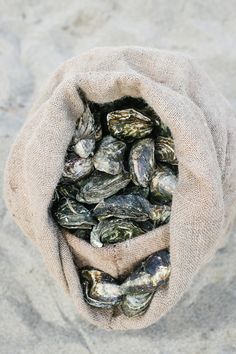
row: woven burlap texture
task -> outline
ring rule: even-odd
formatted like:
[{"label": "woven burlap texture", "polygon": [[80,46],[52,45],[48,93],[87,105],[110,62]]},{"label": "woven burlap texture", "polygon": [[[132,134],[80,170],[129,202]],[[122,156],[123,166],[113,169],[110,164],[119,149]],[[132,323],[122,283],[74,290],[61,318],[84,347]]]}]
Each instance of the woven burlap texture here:
[{"label": "woven burlap texture", "polygon": [[[118,48],[97,48],[65,62],[52,76],[43,92],[35,103],[12,148],[8,160],[5,173],[5,199],[15,221],[26,235],[31,239],[40,250],[49,270],[64,289],[69,293],[81,315],[93,324],[108,329],[135,329],[145,327],[157,321],[175,305],[191,284],[194,276],[203,264],[209,261],[215,253],[224,243],[235,216],[236,194],[236,121],[235,114],[227,101],[216,89],[208,77],[194,60],[181,54],[153,49],[137,47],[120,47]],[[51,217],[48,209],[54,191],[62,172],[66,150],[74,132],[76,121],[85,109],[79,94],[80,89],[84,92],[89,100],[100,103],[109,102],[125,96],[142,97],[157,113],[165,124],[169,126],[173,134],[179,166],[179,180],[176,192],[174,193],[170,223],[131,240],[98,249],[69,233],[62,233]],[[102,310],[91,307],[84,302],[77,269],[87,265],[97,268],[117,277],[126,275],[142,260],[150,254],[169,246],[172,270],[168,288],[156,293],[148,310],[142,317],[128,318],[111,310]]]}]

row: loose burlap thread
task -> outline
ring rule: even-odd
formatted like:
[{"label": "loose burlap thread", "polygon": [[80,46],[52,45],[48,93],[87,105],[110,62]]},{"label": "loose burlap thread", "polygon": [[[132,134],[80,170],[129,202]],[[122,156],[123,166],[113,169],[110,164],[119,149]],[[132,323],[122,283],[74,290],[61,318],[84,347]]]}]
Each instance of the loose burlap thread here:
[{"label": "loose burlap thread", "polygon": [[[67,61],[54,73],[40,97],[35,103],[11,150],[6,167],[5,176],[5,198],[9,209],[15,221],[21,229],[35,244],[40,250],[49,270],[60,284],[71,296],[80,314],[93,324],[108,329],[135,329],[145,327],[157,321],[175,305],[191,284],[194,276],[199,270],[201,266],[210,260],[218,248],[224,244],[235,217],[236,193],[236,119],[234,111],[194,60],[181,54],[153,49],[136,47],[122,47],[118,48],[97,48]],[[173,198],[171,218],[170,223],[131,240],[97,249],[68,232],[62,232],[50,216],[49,207],[54,191],[62,172],[66,150],[73,134],[76,122],[84,110],[84,106],[79,94],[81,89],[89,100],[100,103],[110,102],[124,96],[141,97],[155,110],[165,124],[170,127],[174,138],[177,158],[179,162],[179,182]],[[91,307],[85,303],[78,275],[78,269],[85,266],[90,266],[106,272],[115,277],[125,276],[142,260],[152,253],[167,247],[170,248],[172,270],[168,287],[156,292],[149,308],[145,314],[136,318],[129,318],[112,310],[102,310]]]}]

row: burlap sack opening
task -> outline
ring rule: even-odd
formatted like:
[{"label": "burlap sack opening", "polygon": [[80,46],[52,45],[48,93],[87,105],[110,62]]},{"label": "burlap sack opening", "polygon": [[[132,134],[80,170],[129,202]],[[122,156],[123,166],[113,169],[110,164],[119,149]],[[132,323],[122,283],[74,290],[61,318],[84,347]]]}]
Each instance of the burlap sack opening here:
[{"label": "burlap sack opening", "polygon": [[[14,218],[25,234],[31,238],[40,250],[49,269],[74,300],[79,312],[92,323],[107,329],[123,329],[140,328],[150,325],[166,313],[180,298],[201,266],[212,257],[217,249],[223,244],[235,214],[236,192],[236,159],[235,142],[236,122],[234,113],[226,101],[216,90],[208,78],[192,60],[178,54],[149,49],[130,47],[120,48],[100,48],[68,61],[60,67],[50,80],[46,89],[34,106],[11,151],[7,165],[5,177],[5,195],[8,206]],[[176,151],[179,162],[179,183],[173,199],[171,219],[169,224],[129,241],[115,245],[97,249],[67,232],[62,233],[51,217],[48,208],[55,188],[62,172],[65,153],[75,128],[75,123],[83,111],[83,104],[78,92],[81,88],[89,100],[100,103],[109,102],[125,96],[141,97],[152,107],[171,130],[175,141]],[[170,249],[172,270],[168,288],[156,293],[148,310],[143,316],[130,319],[111,310],[106,311],[90,307],[84,301],[78,276],[77,269],[86,265],[96,267],[116,277],[126,274],[141,260],[150,254],[169,245]]]}]

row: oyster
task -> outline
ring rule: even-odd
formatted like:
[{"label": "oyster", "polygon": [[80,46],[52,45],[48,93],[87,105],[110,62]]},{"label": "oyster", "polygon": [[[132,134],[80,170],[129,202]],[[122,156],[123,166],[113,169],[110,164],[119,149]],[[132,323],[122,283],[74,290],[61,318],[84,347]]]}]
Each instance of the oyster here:
[{"label": "oyster", "polygon": [[82,205],[76,201],[68,198],[63,198],[53,206],[53,215],[59,225],[65,228],[70,229],[91,229],[97,223],[91,214],[91,212]]},{"label": "oyster", "polygon": [[154,124],[151,119],[147,117],[133,109],[124,109],[126,110],[115,111],[108,113],[107,118],[108,129],[112,135],[116,137],[121,139],[125,139],[130,142],[136,139],[145,137],[151,133],[153,128]]},{"label": "oyster", "polygon": [[161,225],[168,223],[170,218],[171,212],[171,207],[167,205],[159,204],[154,204],[156,205],[152,205],[149,215],[150,219],[155,222],[155,227]]},{"label": "oyster", "polygon": [[155,163],[155,158],[154,154],[155,150],[154,140],[150,138],[146,138],[138,141],[132,147],[130,153],[129,161],[130,167],[131,177],[134,184],[139,185],[143,187],[147,187],[154,171]]},{"label": "oyster", "polygon": [[59,195],[63,197],[72,199],[76,199],[76,196],[79,191],[79,187],[74,184],[67,184],[62,182],[57,185],[56,190],[59,194]]},{"label": "oyster", "polygon": [[109,174],[116,175],[122,172],[123,168],[123,158],[126,147],[125,143],[111,136],[108,136],[104,137],[94,157],[94,166],[97,170],[105,172]]},{"label": "oyster", "polygon": [[135,220],[142,221],[148,220],[150,211],[150,203],[144,198],[136,194],[127,194],[125,195],[115,195],[102,201],[95,207],[93,212],[96,217],[100,220],[107,219],[105,218],[113,217],[125,219],[131,219]]},{"label": "oyster", "polygon": [[121,295],[122,297],[120,286],[116,283],[115,279],[108,274],[104,272],[97,270],[93,270],[85,269],[80,271],[80,276],[86,302],[93,306],[101,308],[110,308],[113,306],[118,304],[121,300]]},{"label": "oyster", "polygon": [[177,178],[174,174],[171,169],[163,165],[158,165],[150,183],[150,189],[151,195],[157,198],[163,202],[170,202],[172,199],[172,195],[176,187],[177,183]]},{"label": "oyster", "polygon": [[80,192],[77,196],[77,200],[89,204],[93,204],[98,203],[102,200],[116,193],[121,189],[128,185],[130,181],[129,175],[126,173],[119,174],[114,176],[99,171],[95,171],[91,175],[82,182]]},{"label": "oyster", "polygon": [[170,274],[171,269],[169,253],[166,249],[155,253],[151,255],[137,267],[137,269],[122,283],[121,287],[123,294],[134,295],[138,294],[151,293],[155,291],[160,286],[166,284]]},{"label": "oyster", "polygon": [[147,187],[143,188],[143,187],[130,184],[122,190],[122,194],[136,194],[145,198],[147,198],[149,194],[149,187]]},{"label": "oyster", "polygon": [[95,148],[95,138],[85,138],[87,139],[82,139],[78,141],[74,147],[74,152],[78,155],[83,158],[86,158],[93,154],[93,152]]},{"label": "oyster", "polygon": [[79,156],[74,156],[69,156],[65,163],[64,168],[62,175],[64,177],[72,181],[76,181],[81,179],[91,173],[94,167],[93,166],[92,158],[88,158],[86,159],[78,157]]},{"label": "oyster", "polygon": [[155,153],[157,161],[171,164],[176,165],[178,164],[177,158],[175,154],[175,151],[173,138],[169,137],[163,137],[161,136],[156,139],[156,149]]},{"label": "oyster", "polygon": [[143,197],[136,194],[128,194],[126,195],[115,195],[102,201],[94,208],[93,213],[99,220],[101,220],[112,217],[135,220],[138,221],[145,221],[149,219],[161,224],[167,221],[169,217],[170,213],[170,207],[165,205],[154,205],[150,204],[148,200]]},{"label": "oyster", "polygon": [[134,317],[142,315],[146,310],[150,304],[154,293],[142,293],[144,294],[129,295],[125,295],[121,304],[121,308],[124,314],[128,317]]},{"label": "oyster", "polygon": [[73,145],[77,144],[81,139],[94,138],[97,140],[101,137],[101,125],[99,121],[94,122],[96,121],[95,120],[91,112],[89,107],[87,105],[84,112],[80,118],[79,118],[77,123],[75,132],[73,136],[72,141]]},{"label": "oyster", "polygon": [[101,221],[95,226],[91,232],[90,241],[91,245],[95,247],[101,247],[105,244],[111,244],[124,241],[135,237],[143,233],[142,229],[136,225],[132,221],[126,220],[113,219]]}]

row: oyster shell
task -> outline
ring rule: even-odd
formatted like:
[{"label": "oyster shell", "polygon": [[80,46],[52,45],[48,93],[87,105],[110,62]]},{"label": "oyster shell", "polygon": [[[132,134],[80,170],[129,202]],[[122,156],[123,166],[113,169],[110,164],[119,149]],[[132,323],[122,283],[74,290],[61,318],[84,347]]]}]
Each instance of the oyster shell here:
[{"label": "oyster shell", "polygon": [[98,203],[102,200],[116,193],[121,189],[128,185],[130,181],[129,175],[126,173],[119,174],[114,176],[98,171],[94,171],[89,177],[82,181],[81,186],[80,192],[77,196],[77,200],[89,204],[93,204]]},{"label": "oyster shell", "polygon": [[113,217],[117,218],[128,219],[139,221],[145,221],[149,219],[153,220],[157,224],[167,222],[170,214],[170,207],[165,205],[152,205],[148,200],[143,197],[136,194],[128,194],[124,195],[115,195],[102,201],[94,208],[93,213],[99,220],[103,220],[107,218]]},{"label": "oyster shell", "polygon": [[68,198],[63,198],[53,206],[53,215],[59,225],[65,228],[70,229],[91,229],[97,223],[91,214],[91,212],[82,205],[76,201]]},{"label": "oyster shell", "polygon": [[93,155],[93,152],[95,148],[95,138],[85,138],[87,139],[82,139],[78,141],[74,147],[74,152],[78,155],[83,158],[87,158],[91,155]]},{"label": "oyster shell", "polygon": [[133,109],[124,109],[126,110],[115,111],[108,113],[107,118],[108,129],[112,135],[116,137],[121,139],[125,139],[128,141],[132,141],[136,139],[145,137],[151,133],[154,125],[151,119],[147,117]]},{"label": "oyster shell", "polygon": [[151,293],[155,291],[160,286],[166,284],[169,277],[171,269],[169,253],[166,249],[155,253],[151,255],[138,266],[137,269],[120,285],[123,294],[134,295],[138,294]]},{"label": "oyster shell", "polygon": [[139,185],[143,187],[147,187],[154,171],[155,165],[155,157],[154,155],[155,151],[155,147],[154,140],[150,138],[146,138],[138,141],[131,148],[129,160],[131,177],[134,184]]},{"label": "oyster shell", "polygon": [[113,306],[118,304],[121,300],[122,295],[120,290],[120,286],[116,283],[115,279],[108,274],[104,272],[95,269],[89,270],[90,269],[85,269],[80,271],[80,277],[82,286],[84,293],[84,295],[86,302],[95,307],[104,308],[110,308]]},{"label": "oyster shell", "polygon": [[76,196],[79,191],[79,187],[74,184],[67,184],[62,182],[57,185],[56,190],[62,198],[63,197],[71,199],[76,199]]},{"label": "oyster shell", "polygon": [[124,188],[121,192],[123,194],[136,194],[145,198],[147,198],[149,194],[149,187],[147,187],[143,188],[143,187],[130,184],[128,186]]},{"label": "oyster shell", "polygon": [[163,202],[169,202],[172,200],[172,196],[175,189],[177,185],[177,178],[170,168],[167,167],[163,165],[158,165],[155,172],[152,177],[152,179],[150,185],[150,194]]},{"label": "oyster shell", "polygon": [[177,156],[176,158],[174,144],[173,138],[169,137],[163,137],[161,136],[156,139],[156,146],[155,154],[157,161],[162,162],[168,163],[170,164],[177,165],[178,163]]},{"label": "oyster shell", "polygon": [[142,294],[130,295],[125,295],[121,304],[121,308],[124,314],[128,317],[134,317],[142,315],[146,310],[150,304],[154,293],[146,293]]},{"label": "oyster shell", "polygon": [[115,195],[102,201],[95,207],[93,212],[96,217],[101,220],[112,217],[142,221],[148,220],[150,211],[150,203],[144,198],[136,194],[128,194],[124,195]]},{"label": "oyster shell", "polygon": [[73,134],[72,142],[74,145],[78,143],[81,139],[94,138],[95,138],[95,140],[99,139],[101,136],[101,125],[99,121],[94,122],[96,121],[95,120],[91,112],[89,107],[87,105],[84,112],[80,118],[78,119],[74,135]]},{"label": "oyster shell", "polygon": [[111,136],[108,136],[104,137],[94,157],[94,166],[97,170],[105,172],[109,174],[116,175],[122,172],[123,168],[123,158],[126,147],[125,143]]},{"label": "oyster shell", "polygon": [[143,233],[142,229],[129,220],[112,219],[108,220],[101,221],[95,226],[91,232],[90,241],[91,245],[95,247],[101,247],[105,244],[111,244],[124,241],[135,237]]},{"label": "oyster shell", "polygon": [[77,156],[71,155],[73,156],[69,156],[65,163],[64,168],[62,175],[65,178],[70,180],[74,182],[79,180],[83,178],[92,172],[93,168],[93,163],[92,158],[89,158],[85,159]]}]

